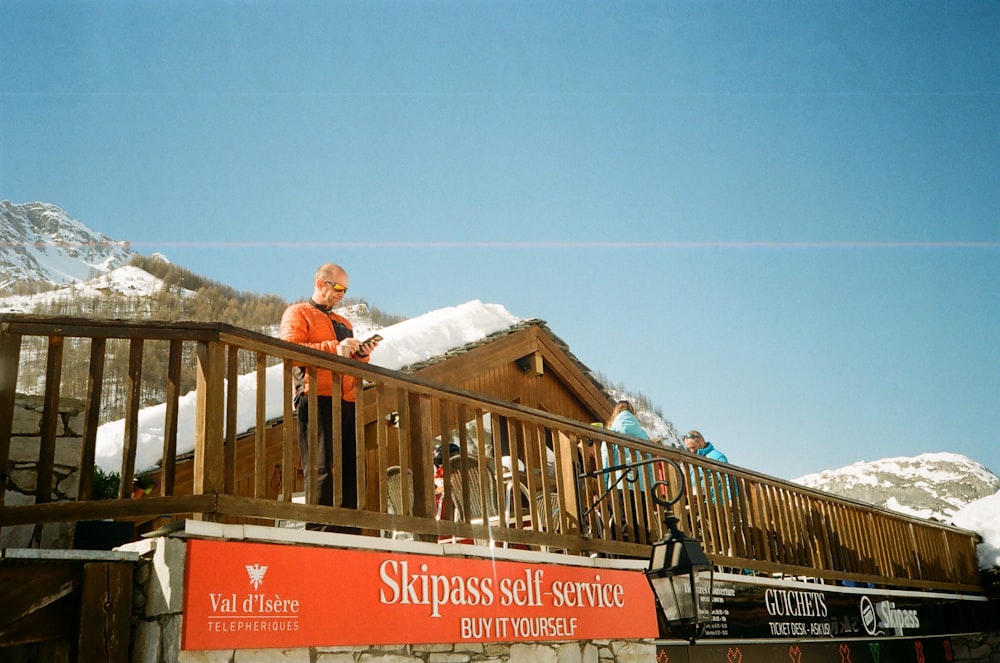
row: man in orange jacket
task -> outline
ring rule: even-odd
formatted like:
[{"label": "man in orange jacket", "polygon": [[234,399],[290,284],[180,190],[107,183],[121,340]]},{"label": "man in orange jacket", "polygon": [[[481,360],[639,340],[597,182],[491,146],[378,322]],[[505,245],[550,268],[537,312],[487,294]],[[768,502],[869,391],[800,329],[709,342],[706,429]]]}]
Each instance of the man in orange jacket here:
[{"label": "man in orange jacket", "polygon": [[[318,504],[357,509],[357,446],[355,436],[355,379],[341,374],[342,413],[341,442],[343,465],[341,475],[343,490],[340,502],[335,504],[333,487],[332,372],[324,370],[317,371],[316,386],[310,384],[303,368],[297,366],[294,370],[298,442],[307,487],[309,474],[307,434],[309,414],[307,393],[314,388],[318,399],[319,448],[316,472],[319,480]],[[281,320],[279,336],[283,340],[368,363],[370,354],[378,344],[375,340],[366,343],[354,338],[352,322],[332,311],[343,300],[349,285],[349,277],[342,267],[333,263],[322,265],[315,274],[313,292],[310,301],[293,304],[286,309]]]}]

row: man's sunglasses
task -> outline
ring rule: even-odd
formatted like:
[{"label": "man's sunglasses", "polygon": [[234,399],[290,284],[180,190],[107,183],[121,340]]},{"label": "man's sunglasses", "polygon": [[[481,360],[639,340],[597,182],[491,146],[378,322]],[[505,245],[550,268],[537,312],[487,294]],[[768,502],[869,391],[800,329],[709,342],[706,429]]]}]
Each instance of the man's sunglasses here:
[{"label": "man's sunglasses", "polygon": [[338,283],[332,281],[324,280],[323,282],[327,285],[331,287],[336,293],[345,293],[348,289],[348,288]]}]

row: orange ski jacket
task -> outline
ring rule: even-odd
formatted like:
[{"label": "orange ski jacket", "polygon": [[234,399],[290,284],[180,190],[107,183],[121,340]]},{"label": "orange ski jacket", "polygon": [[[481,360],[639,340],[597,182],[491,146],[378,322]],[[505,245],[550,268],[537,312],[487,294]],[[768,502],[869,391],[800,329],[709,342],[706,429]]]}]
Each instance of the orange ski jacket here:
[{"label": "orange ski jacket", "polygon": [[[279,337],[283,340],[326,352],[336,354],[338,344],[337,327],[341,327],[341,338],[353,337],[353,325],[349,320],[331,311],[325,310],[310,301],[290,305],[283,314],[280,325]],[[316,394],[322,396],[332,396],[332,372],[320,369],[317,374]],[[351,402],[355,402],[355,378],[342,373],[341,377],[342,399]],[[310,391],[308,376],[305,375],[303,393]],[[366,364],[370,360],[369,356],[353,358]]]}]

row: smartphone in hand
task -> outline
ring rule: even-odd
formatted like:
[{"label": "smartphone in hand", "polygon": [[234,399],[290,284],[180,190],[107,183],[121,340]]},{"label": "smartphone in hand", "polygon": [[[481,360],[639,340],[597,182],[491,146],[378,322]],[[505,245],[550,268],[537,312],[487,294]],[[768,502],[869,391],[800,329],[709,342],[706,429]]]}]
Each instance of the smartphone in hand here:
[{"label": "smartphone in hand", "polygon": [[383,337],[379,334],[375,334],[361,342],[359,349],[353,356],[357,358],[362,358],[367,357],[370,353],[370,351],[364,351],[370,344],[376,344],[381,341]]}]

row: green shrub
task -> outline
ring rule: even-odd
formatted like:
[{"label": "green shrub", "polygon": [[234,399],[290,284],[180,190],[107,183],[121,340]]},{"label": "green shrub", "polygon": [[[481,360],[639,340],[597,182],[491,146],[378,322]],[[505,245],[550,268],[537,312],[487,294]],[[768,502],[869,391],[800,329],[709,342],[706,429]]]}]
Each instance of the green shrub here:
[{"label": "green shrub", "polygon": [[101,468],[95,466],[92,490],[92,499],[117,499],[120,485],[120,474],[116,472],[105,473]]}]

